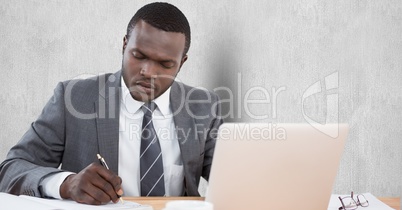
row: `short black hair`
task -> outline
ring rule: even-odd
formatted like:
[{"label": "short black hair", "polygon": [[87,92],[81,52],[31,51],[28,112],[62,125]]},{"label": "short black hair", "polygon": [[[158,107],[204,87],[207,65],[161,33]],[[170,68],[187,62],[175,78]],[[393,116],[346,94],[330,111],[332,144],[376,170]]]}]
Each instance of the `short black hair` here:
[{"label": "short black hair", "polygon": [[146,5],[139,9],[130,21],[127,27],[127,32],[126,36],[129,40],[132,31],[138,21],[142,20],[154,27],[164,31],[171,32],[177,32],[181,33],[185,35],[185,46],[183,56],[187,54],[190,46],[191,38],[190,27],[187,19],[183,13],[176,7],[168,3],[160,2],[154,2]]}]

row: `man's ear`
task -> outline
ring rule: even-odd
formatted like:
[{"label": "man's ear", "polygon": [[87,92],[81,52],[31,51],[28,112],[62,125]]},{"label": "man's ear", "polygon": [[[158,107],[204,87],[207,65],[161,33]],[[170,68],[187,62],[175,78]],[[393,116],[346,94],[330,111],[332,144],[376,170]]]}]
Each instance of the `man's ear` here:
[{"label": "man's ear", "polygon": [[180,67],[179,70],[180,70],[182,66],[188,58],[188,56],[186,55],[182,57],[184,58],[181,59]]},{"label": "man's ear", "polygon": [[125,35],[123,39],[123,44],[122,53],[123,55],[128,42],[127,35]]}]

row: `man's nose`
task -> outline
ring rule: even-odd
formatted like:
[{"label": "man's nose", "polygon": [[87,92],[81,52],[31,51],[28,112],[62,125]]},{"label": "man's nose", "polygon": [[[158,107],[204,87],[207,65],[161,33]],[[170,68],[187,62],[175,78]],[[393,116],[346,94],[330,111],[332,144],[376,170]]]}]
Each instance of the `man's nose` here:
[{"label": "man's nose", "polygon": [[150,78],[157,75],[157,65],[156,63],[152,61],[149,61],[145,63],[144,64],[141,69],[141,72],[140,73],[144,76],[148,78]]}]

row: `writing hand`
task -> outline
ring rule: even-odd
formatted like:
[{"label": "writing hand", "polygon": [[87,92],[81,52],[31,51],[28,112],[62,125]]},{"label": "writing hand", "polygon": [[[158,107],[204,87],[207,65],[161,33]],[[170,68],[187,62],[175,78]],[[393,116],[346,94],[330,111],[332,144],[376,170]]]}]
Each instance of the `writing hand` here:
[{"label": "writing hand", "polygon": [[123,193],[121,186],[122,181],[120,177],[105,168],[97,163],[92,163],[80,172],[76,174],[71,175],[66,178],[60,187],[60,194],[63,199],[71,199],[79,203],[98,205],[107,203],[111,201],[115,203],[119,201],[118,195],[122,195]]}]

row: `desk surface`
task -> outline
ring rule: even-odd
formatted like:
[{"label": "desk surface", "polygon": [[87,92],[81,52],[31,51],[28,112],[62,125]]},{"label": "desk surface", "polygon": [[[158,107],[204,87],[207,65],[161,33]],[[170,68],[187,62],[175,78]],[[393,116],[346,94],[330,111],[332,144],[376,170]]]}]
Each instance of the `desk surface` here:
[{"label": "desk surface", "polygon": [[[202,197],[125,197],[124,199],[129,201],[138,202],[136,203],[151,205],[154,209],[155,210],[161,210],[165,207],[166,202],[174,200],[204,200],[204,198]],[[399,210],[400,208],[400,198],[396,197],[379,197],[378,199],[380,200],[389,206],[395,209]]]},{"label": "desk surface", "polygon": [[162,210],[165,206],[165,205],[168,201],[177,200],[204,200],[204,198],[202,197],[123,197],[124,200],[131,201],[141,204],[151,205],[152,206],[154,210]]},{"label": "desk surface", "polygon": [[378,197],[378,199],[392,208],[399,210],[400,208],[400,198],[398,197]]}]

